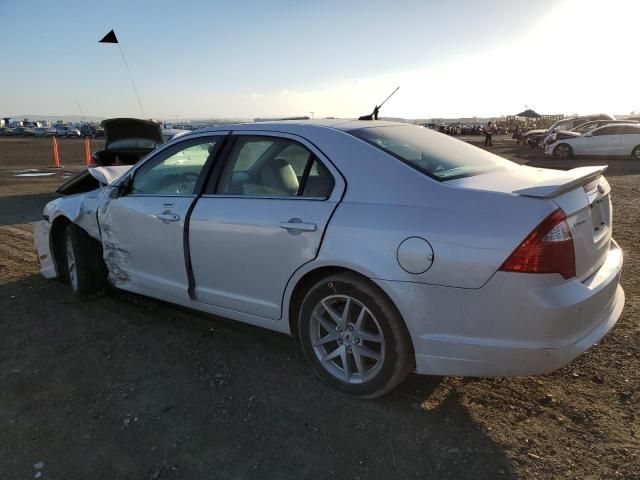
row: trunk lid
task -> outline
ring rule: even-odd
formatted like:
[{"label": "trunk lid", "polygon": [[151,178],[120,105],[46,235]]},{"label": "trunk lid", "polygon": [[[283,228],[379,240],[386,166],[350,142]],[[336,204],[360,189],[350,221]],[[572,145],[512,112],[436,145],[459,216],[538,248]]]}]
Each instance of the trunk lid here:
[{"label": "trunk lid", "polygon": [[565,212],[574,243],[576,270],[576,276],[581,280],[587,278],[603,264],[608,253],[611,239],[611,225],[612,213],[609,182],[601,175],[606,170],[607,166],[583,167],[565,171],[535,168],[526,166],[517,166],[511,169],[447,181],[447,185],[459,188],[493,191],[530,197],[553,202]]}]

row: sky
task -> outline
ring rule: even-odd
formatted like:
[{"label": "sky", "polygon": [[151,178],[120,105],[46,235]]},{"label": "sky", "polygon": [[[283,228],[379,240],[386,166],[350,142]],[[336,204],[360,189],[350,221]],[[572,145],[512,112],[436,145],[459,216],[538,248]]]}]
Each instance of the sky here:
[{"label": "sky", "polygon": [[148,118],[164,119],[209,118],[246,118],[298,115],[353,117],[368,113],[397,86],[401,88],[380,113],[384,116],[411,118],[446,118],[516,114],[527,106],[542,114],[628,113],[640,110],[640,57],[638,27],[640,0],[552,0],[416,1],[342,0],[290,1],[286,0],[200,1],[65,0],[61,2],[0,0],[0,116],[25,114],[44,115],[141,116],[137,100],[117,45],[97,43],[111,29],[115,29]]}]

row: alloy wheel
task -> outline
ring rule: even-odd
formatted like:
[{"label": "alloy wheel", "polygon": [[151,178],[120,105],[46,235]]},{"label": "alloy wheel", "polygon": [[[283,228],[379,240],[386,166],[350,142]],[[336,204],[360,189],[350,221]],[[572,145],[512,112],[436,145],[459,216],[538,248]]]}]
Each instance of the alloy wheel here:
[{"label": "alloy wheel", "polygon": [[556,147],[557,156],[561,158],[566,158],[570,155],[570,150],[568,146],[566,145],[560,145]]},{"label": "alloy wheel", "polygon": [[313,309],[309,332],[312,348],[317,358],[325,370],[340,381],[352,384],[362,384],[374,378],[381,371],[385,357],[385,339],[381,326],[373,314],[362,302],[348,295],[332,295],[322,299]]}]

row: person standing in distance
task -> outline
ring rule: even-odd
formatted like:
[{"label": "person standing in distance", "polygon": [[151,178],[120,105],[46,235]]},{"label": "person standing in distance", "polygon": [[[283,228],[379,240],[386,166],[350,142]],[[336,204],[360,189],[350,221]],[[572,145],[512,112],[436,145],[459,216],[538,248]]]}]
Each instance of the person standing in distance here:
[{"label": "person standing in distance", "polygon": [[487,147],[491,147],[492,145],[492,137],[494,129],[490,120],[484,130],[485,135],[485,139],[484,146]]}]

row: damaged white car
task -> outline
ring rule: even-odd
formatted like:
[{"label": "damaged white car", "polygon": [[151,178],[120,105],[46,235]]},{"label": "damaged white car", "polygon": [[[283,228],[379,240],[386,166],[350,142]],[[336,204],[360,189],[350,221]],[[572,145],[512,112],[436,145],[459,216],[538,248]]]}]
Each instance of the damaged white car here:
[{"label": "damaged white car", "polygon": [[619,281],[623,254],[611,237],[610,186],[602,175],[605,166],[559,171],[520,166],[465,143],[420,127],[389,122],[324,120],[236,125],[190,132],[154,150],[134,166],[93,167],[61,188],[68,195],[48,203],[34,233],[43,276],[67,280],[76,295],[83,296],[103,291],[108,282],[119,288],[293,335],[298,339],[314,370],[324,381],[351,395],[369,399],[395,388],[413,369],[421,374],[487,376],[524,375],[548,372],[566,364],[604,336],[619,319],[625,300]]}]

